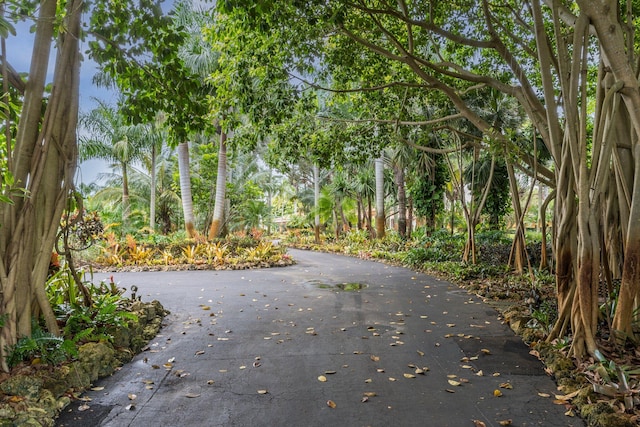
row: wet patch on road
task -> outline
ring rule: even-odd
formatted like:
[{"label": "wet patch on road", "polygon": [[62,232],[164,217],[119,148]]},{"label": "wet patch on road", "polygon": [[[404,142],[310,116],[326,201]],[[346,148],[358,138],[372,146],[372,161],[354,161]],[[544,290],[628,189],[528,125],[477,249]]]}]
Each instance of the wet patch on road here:
[{"label": "wet patch on road", "polygon": [[340,291],[350,292],[359,291],[364,289],[368,287],[368,285],[363,283],[351,282],[346,282],[334,284],[321,282],[321,281],[312,280],[303,283],[308,286],[312,286],[316,288],[323,289],[332,290],[337,292]]}]

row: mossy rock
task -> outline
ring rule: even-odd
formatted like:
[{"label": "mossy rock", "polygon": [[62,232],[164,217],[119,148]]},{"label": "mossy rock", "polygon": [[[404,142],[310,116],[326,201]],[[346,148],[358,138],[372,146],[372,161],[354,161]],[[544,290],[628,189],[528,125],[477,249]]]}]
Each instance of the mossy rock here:
[{"label": "mossy rock", "polygon": [[36,399],[38,398],[44,382],[41,378],[31,375],[16,375],[8,379],[0,384],[0,390],[5,394],[13,396],[21,396],[30,399]]},{"label": "mossy rock", "polygon": [[84,371],[88,373],[91,381],[95,381],[100,377],[109,375],[120,365],[115,357],[115,351],[111,345],[107,343],[97,342],[90,342],[82,345],[78,350],[78,361],[82,364]]}]

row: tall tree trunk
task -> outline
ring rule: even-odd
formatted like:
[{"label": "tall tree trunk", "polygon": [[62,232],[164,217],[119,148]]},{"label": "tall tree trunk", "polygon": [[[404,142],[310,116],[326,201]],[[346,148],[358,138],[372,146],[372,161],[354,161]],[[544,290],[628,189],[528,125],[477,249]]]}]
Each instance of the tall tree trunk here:
[{"label": "tall tree trunk", "polygon": [[189,238],[193,238],[197,235],[195,227],[195,219],[193,209],[193,204],[191,188],[189,160],[189,151],[188,142],[182,142],[177,146],[178,161],[180,188],[185,228]]},{"label": "tall tree trunk", "polygon": [[314,183],[314,205],[315,209],[314,222],[314,229],[315,243],[320,245],[320,216],[319,211],[320,189],[320,178],[319,167],[317,163],[314,163],[313,167]]},{"label": "tall tree trunk", "polygon": [[0,349],[3,370],[7,370],[6,351],[19,337],[31,335],[32,315],[42,315],[50,332],[60,334],[57,322],[46,295],[45,286],[51,254],[57,234],[61,216],[72,186],[77,162],[77,148],[76,133],[78,114],[80,56],[78,47],[82,1],[70,0],[66,5],[64,29],[59,38],[52,90],[43,120],[41,114],[44,84],[47,69],[57,5],[55,0],[43,0],[37,25],[29,79],[25,93],[25,101],[18,126],[12,171],[16,184],[26,190],[29,197],[15,197],[12,204],[0,203],[0,216],[3,220],[0,230],[0,283],[2,288],[0,310],[5,316],[5,324],[0,333]]},{"label": "tall tree trunk", "polygon": [[406,200],[405,181],[405,177],[404,168],[400,165],[395,164],[394,169],[394,176],[396,183],[397,188],[398,208],[398,233],[404,240],[407,236],[407,217]]},{"label": "tall tree trunk", "polygon": [[376,238],[381,239],[385,237],[385,218],[386,220],[384,205],[385,205],[384,194],[384,161],[383,156],[375,160],[375,170],[376,214],[375,218],[376,222]]},{"label": "tall tree trunk", "polygon": [[157,148],[154,141],[152,145],[151,158],[151,166],[150,177],[151,181],[150,196],[150,210],[149,227],[152,233],[155,231],[156,202],[157,188],[157,164]]},{"label": "tall tree trunk", "polygon": [[215,195],[215,202],[213,216],[208,236],[209,240],[219,237],[224,224],[225,212],[226,189],[227,173],[227,143],[226,145],[227,134],[221,130],[218,157],[218,162]]},{"label": "tall tree trunk", "polygon": [[130,200],[129,193],[128,174],[128,170],[127,163],[121,163],[122,177],[122,212],[121,216],[122,222],[122,232],[126,233],[128,229],[128,220],[130,212]]}]

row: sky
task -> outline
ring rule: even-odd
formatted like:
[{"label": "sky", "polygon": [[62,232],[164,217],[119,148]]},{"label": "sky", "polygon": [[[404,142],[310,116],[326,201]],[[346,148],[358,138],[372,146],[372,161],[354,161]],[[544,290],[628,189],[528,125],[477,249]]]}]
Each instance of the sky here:
[{"label": "sky", "polygon": [[[117,95],[114,91],[99,87],[93,83],[93,77],[97,71],[97,66],[85,53],[88,48],[88,41],[81,41],[80,50],[83,54],[84,59],[81,66],[80,83],[80,114],[88,112],[96,106],[95,98],[112,105],[116,105]],[[28,72],[30,63],[34,37],[30,30],[33,24],[32,20],[15,24],[16,36],[10,35],[7,41],[7,48],[8,62],[19,72]],[[77,186],[81,183],[88,184],[96,181],[100,175],[110,171],[106,162],[99,160],[90,160],[79,165],[79,169],[76,180]],[[210,7],[216,2],[212,0],[192,0],[194,7]],[[56,53],[52,52],[49,68],[48,83],[52,80]],[[165,12],[173,7],[174,0],[164,0],[162,7]]]},{"label": "sky", "polygon": [[[8,62],[20,73],[29,71],[34,37],[30,30],[32,21],[20,22],[15,25],[16,35],[10,35],[6,42]],[[115,104],[115,94],[104,88],[97,87],[92,81],[93,77],[96,72],[96,64],[83,54],[87,49],[86,42],[82,42],[81,51],[84,57],[81,67],[80,86],[80,113],[87,112],[96,106],[95,98],[100,99],[109,103]],[[76,184],[84,183],[88,184],[97,180],[100,173],[109,172],[108,165],[102,160],[90,160],[81,164],[76,177]],[[55,54],[53,51],[49,63],[49,70],[47,81],[51,83],[53,76],[53,69],[55,62]]]}]

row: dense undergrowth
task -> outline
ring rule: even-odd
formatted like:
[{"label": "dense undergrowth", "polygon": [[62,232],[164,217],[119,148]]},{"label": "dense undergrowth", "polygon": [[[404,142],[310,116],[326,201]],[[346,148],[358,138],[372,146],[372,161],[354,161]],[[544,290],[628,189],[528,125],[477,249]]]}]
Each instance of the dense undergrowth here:
[{"label": "dense undergrowth", "polygon": [[465,235],[453,235],[443,230],[429,235],[418,232],[410,239],[403,240],[395,233],[389,233],[382,239],[370,239],[367,231],[351,231],[338,239],[330,235],[322,236],[321,243],[316,245],[314,236],[307,230],[294,230],[286,235],[283,242],[292,247],[338,253],[405,266],[444,278],[480,296],[500,313],[501,317],[531,347],[531,352],[545,364],[547,373],[553,376],[559,388],[554,403],[565,406],[567,416],[581,416],[589,426],[604,427],[639,426],[640,421],[640,349],[633,342],[622,348],[609,340],[609,327],[616,299],[615,293],[600,296],[600,332],[598,337],[600,350],[598,359],[575,360],[567,356],[571,340],[570,336],[549,343],[546,338],[557,317],[557,308],[554,277],[551,271],[539,268],[542,247],[535,234],[528,236],[527,253],[527,268],[524,274],[515,274],[508,264],[511,250],[511,236],[503,232],[483,232],[476,235],[477,264],[462,263]]}]

